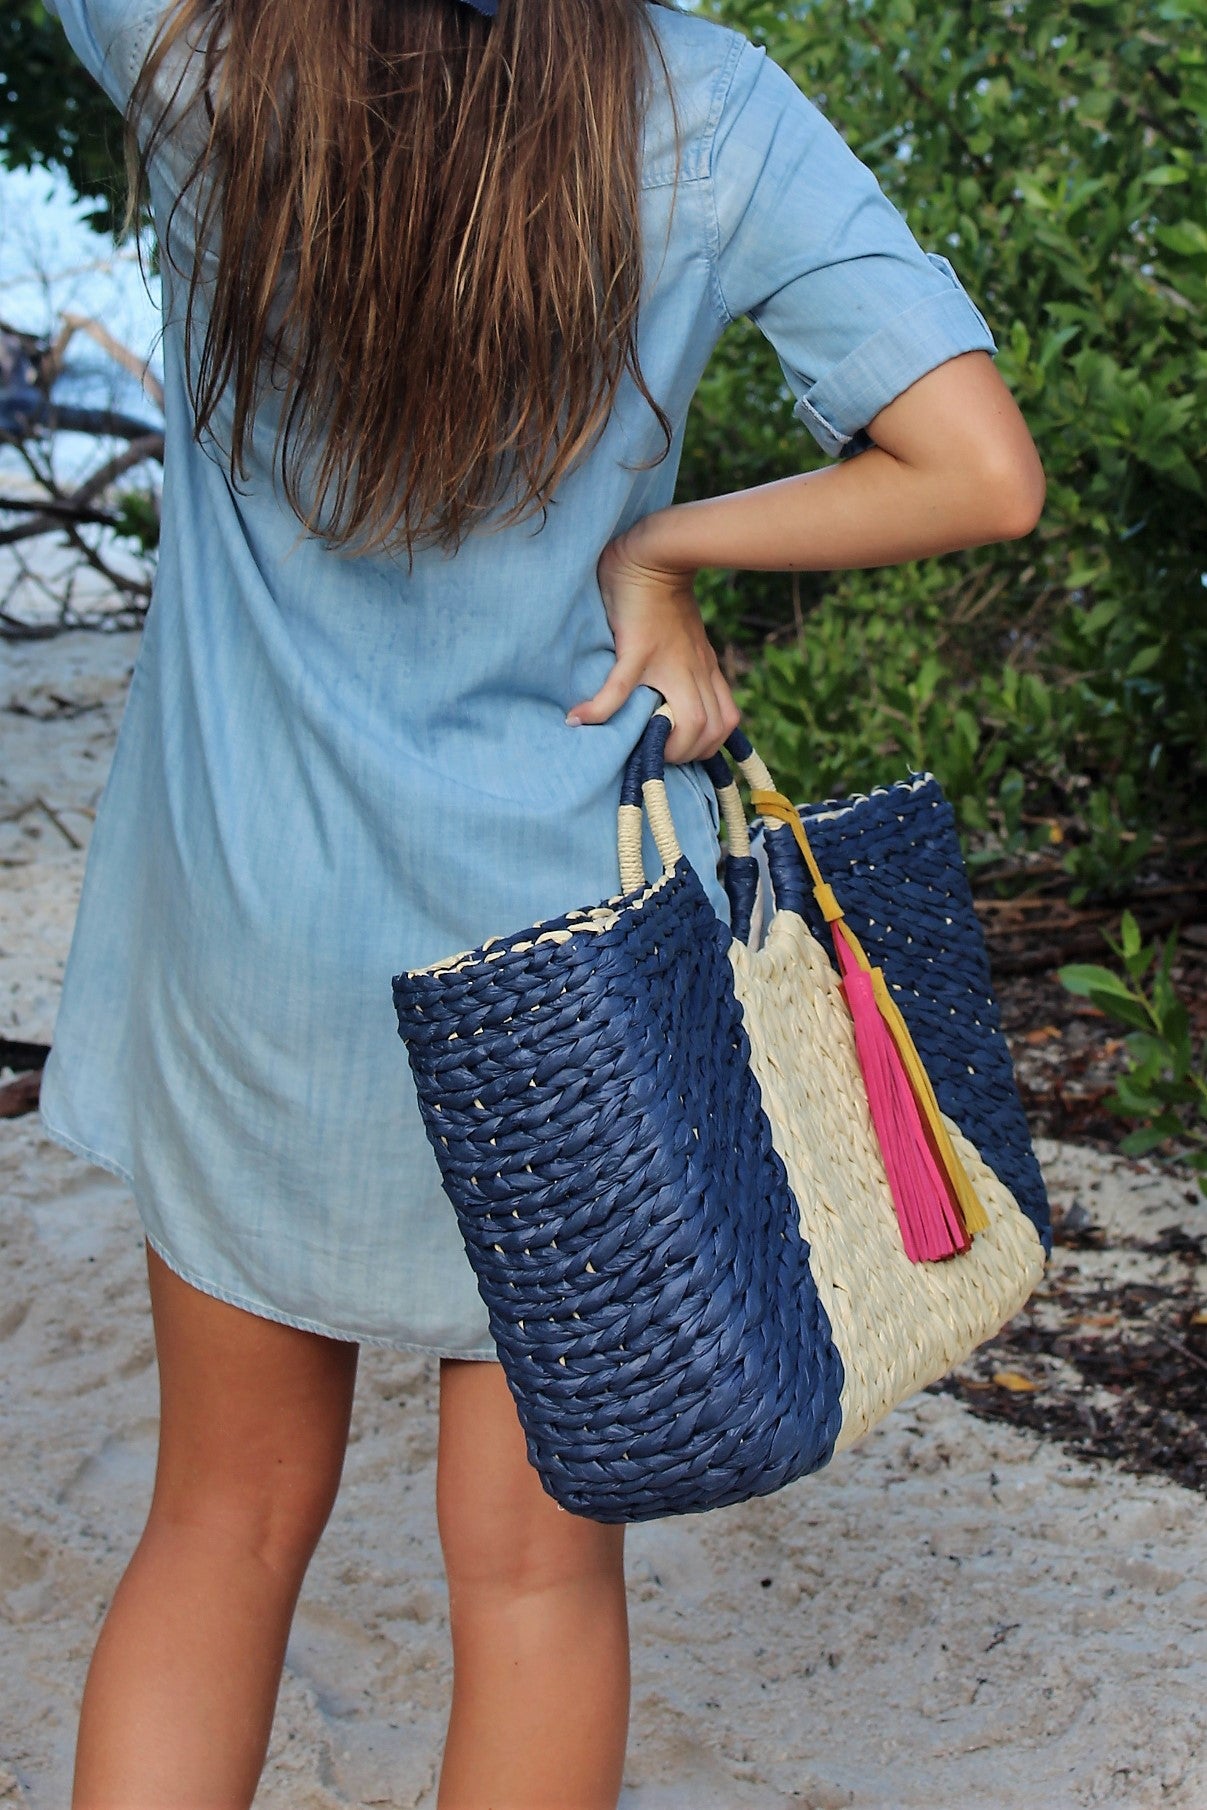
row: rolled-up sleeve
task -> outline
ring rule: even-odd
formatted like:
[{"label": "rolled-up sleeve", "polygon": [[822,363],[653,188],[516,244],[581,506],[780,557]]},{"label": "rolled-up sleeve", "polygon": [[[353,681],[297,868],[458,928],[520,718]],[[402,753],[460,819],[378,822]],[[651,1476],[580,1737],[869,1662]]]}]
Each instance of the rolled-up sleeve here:
[{"label": "rolled-up sleeve", "polygon": [[994,336],[946,256],[922,249],[897,208],[826,116],[760,48],[743,47],[713,137],[710,167],[715,303],[725,321],[749,315],[774,347],[800,419],[826,453],[844,458],[871,446],[866,424],[914,381],[949,358],[974,349],[996,354]]}]

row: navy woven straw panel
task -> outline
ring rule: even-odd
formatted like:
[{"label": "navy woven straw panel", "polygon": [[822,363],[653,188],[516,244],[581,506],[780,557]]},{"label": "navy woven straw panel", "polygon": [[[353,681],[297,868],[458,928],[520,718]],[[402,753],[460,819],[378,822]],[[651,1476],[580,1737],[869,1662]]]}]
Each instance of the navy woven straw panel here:
[{"label": "navy woven straw panel", "polygon": [[[883,970],[929,1074],[942,1110],[965,1132],[1035,1226],[1047,1254],[1052,1242],[1049,1200],[1032,1143],[992,985],[986,944],[976,913],[952,809],[933,774],[912,774],[907,780],[857,796],[797,807],[816,857],[870,961]],[[774,859],[780,830],[764,832],[778,907],[801,912],[833,961],[832,946],[819,911],[795,861]]]},{"label": "navy woven straw panel", "polygon": [[[532,930],[499,941],[458,966],[395,976],[392,989],[425,1123],[455,1210],[526,1436],[528,1453],[548,1492],[566,1508],[605,1522],[627,1522],[712,1508],[768,1493],[828,1462],[841,1424],[842,1363],[813,1280],[796,1205],[764,1112],[727,952],[730,940],[690,864],[683,857],[637,910],[619,908],[612,928],[534,944]],[[572,913],[539,928],[572,927],[584,914]]]}]

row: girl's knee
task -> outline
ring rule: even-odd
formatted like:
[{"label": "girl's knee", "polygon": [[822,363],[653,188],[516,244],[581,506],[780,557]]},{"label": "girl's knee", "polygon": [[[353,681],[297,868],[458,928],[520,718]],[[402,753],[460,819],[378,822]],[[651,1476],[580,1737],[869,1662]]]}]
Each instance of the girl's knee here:
[{"label": "girl's knee", "polygon": [[450,1591],[503,1593],[515,1597],[544,1593],[553,1590],[623,1584],[623,1530],[584,1523],[582,1529],[552,1529],[543,1517],[531,1520],[502,1519],[485,1526],[483,1515],[445,1515],[441,1527],[442,1550]]},{"label": "girl's knee", "polygon": [[437,1487],[437,1519],[450,1589],[489,1589],[521,1594],[597,1581],[623,1579],[623,1528],[603,1525],[566,1512],[547,1494],[527,1456],[525,1439],[500,1367],[496,1364],[446,1363],[441,1372],[440,1442]]},{"label": "girl's knee", "polygon": [[159,1476],[148,1517],[148,1536],[204,1544],[212,1550],[255,1561],[282,1578],[300,1579],[327,1524],[338,1490],[338,1467],[304,1471],[295,1465],[279,1464],[263,1471],[187,1477]]}]

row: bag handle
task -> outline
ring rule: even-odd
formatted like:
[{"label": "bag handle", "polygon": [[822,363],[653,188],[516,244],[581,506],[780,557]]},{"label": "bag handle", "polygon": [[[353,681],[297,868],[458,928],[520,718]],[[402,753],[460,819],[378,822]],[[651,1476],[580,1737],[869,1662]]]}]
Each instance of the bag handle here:
[{"label": "bag handle", "polygon": [[[654,710],[624,769],[618,818],[618,854],[622,890],[627,893],[649,884],[642,861],[642,819],[647,814],[665,874],[682,857],[665,789],[665,748],[674,720],[666,702]],[[794,806],[775,786],[769,771],[741,728],[734,730],[724,745],[765,818],[765,842],[774,908],[801,912],[807,896],[813,892],[825,912],[834,897],[822,878]],[[714,787],[727,834],[722,879],[730,904],[732,934],[743,942],[749,941],[758,882],[758,863],[750,851],[750,832],[737,781],[720,750],[701,763]]]}]

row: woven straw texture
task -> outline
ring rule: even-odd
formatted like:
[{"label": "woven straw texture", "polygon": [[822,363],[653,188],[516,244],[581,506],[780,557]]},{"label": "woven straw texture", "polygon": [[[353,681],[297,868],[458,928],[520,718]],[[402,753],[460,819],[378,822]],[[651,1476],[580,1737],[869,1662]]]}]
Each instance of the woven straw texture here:
[{"label": "woven straw texture", "polygon": [[845,1449],[901,1401],[944,1374],[1018,1311],[1043,1275],[1044,1252],[1038,1235],[1011,1195],[950,1118],[946,1123],[991,1222],[965,1255],[940,1263],[913,1263],[907,1258],[900,1236],[837,975],[798,913],[776,912],[763,947],[755,953],[735,939],[729,952],[765,1108],[799,1208],[801,1233],[810,1245],[810,1267],[843,1359],[842,1426],[835,1450]]},{"label": "woven straw texture", "polygon": [[709,1508],[771,1491],[826,1462],[839,1432],[842,1367],[797,1228],[798,1212],[761,1103],[727,953],[729,938],[689,864],[682,859],[668,876],[629,898],[609,928],[559,936],[568,919],[493,945],[484,958],[395,977],[395,997],[429,1131],[476,1273],[535,1466],[559,1503],[600,1520],[627,1521]]},{"label": "woven straw texture", "polygon": [[[752,948],[718,919],[676,840],[660,772],[669,722],[657,711],[627,768],[617,822],[623,894],[393,979],[394,999],[429,1136],[456,1212],[529,1446],[545,1488],[565,1507],[603,1521],[631,1521],[713,1507],[767,1493],[825,1464],[902,1400],[949,1369],[1018,1310],[1044,1272],[1044,1250],[1037,1230],[951,1118],[945,1119],[991,1222],[965,1253],[941,1262],[911,1262],[905,1252],[838,976],[800,912],[783,904],[794,885],[787,831],[770,832],[778,908],[762,948]],[[756,876],[733,783],[721,797],[747,906]],[[640,871],[640,820],[647,811],[665,870],[651,885]],[[732,750],[753,785],[769,788],[765,767],[738,733]]]},{"label": "woven straw texture", "polygon": [[[993,993],[985,941],[976,915],[951,807],[932,775],[914,774],[908,780],[855,798],[797,807],[820,867],[838,890],[845,916],[872,963],[883,970],[930,1076],[942,1110],[965,1131],[994,1173],[1006,1184],[1050,1251],[1050,1210]],[[801,912],[829,955],[831,944],[810,891],[786,899],[777,887],[779,902]]]}]

